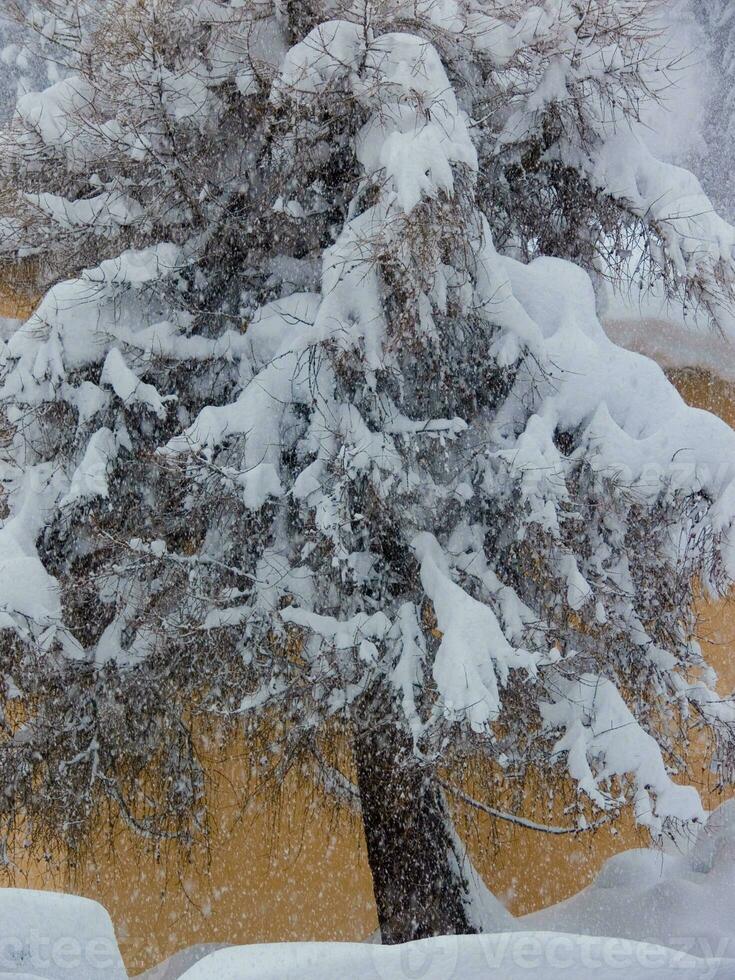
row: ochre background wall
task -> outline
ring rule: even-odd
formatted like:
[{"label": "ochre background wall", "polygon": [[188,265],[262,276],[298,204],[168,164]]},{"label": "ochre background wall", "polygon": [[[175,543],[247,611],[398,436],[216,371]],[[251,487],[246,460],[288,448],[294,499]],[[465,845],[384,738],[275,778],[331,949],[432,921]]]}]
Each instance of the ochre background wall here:
[{"label": "ochre background wall", "polygon": [[0,317],[24,319],[30,315],[36,305],[33,286],[34,272],[34,262],[30,262],[9,269],[8,263],[0,262]]},{"label": "ochre background wall", "polygon": [[[102,902],[110,910],[130,972],[140,971],[183,947],[200,942],[242,943],[281,940],[360,940],[377,928],[369,872],[359,824],[311,796],[300,783],[285,786],[280,807],[257,800],[244,803],[238,780],[239,763],[235,753],[224,765],[213,800],[212,837],[208,854],[193,861],[145,851],[123,831],[116,833],[112,852],[106,842],[81,868],[73,889]],[[558,837],[527,831],[459,810],[457,820],[477,867],[492,890],[505,900],[512,912],[520,914],[567,897],[588,883],[611,853],[647,843],[629,820],[613,832],[604,829],[593,835]],[[735,665],[732,654],[735,631],[735,600],[703,608],[702,642],[721,675],[721,692],[735,690]],[[677,371],[671,376],[689,402],[718,413],[735,426],[735,388],[700,371]],[[69,889],[69,881],[52,865],[37,862],[17,876],[16,885]],[[26,317],[32,304],[26,295],[0,289],[0,316]],[[719,802],[709,794],[706,769],[699,760],[692,763],[692,777],[711,806]],[[527,814],[546,820],[538,799]]]}]

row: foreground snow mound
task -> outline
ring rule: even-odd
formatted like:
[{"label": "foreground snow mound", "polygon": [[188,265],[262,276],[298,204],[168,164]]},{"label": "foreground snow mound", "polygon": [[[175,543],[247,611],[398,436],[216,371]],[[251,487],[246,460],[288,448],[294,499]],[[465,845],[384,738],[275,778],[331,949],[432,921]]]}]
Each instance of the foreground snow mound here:
[{"label": "foreground snow mound", "polygon": [[0,980],[11,977],[15,980],[32,977],[38,980],[127,980],[127,974],[117,944],[112,924],[107,912],[95,902],[75,896],[18,889],[0,889]]},{"label": "foreground snow mound", "polygon": [[524,928],[571,932],[594,936],[606,935],[656,943],[705,957],[715,956],[735,958],[735,800],[731,800],[713,812],[689,853],[669,854],[646,849],[625,851],[608,860],[593,884],[564,902],[521,918],[518,923]]},{"label": "foreground snow mound", "polygon": [[735,976],[735,961],[696,958],[664,947],[630,941],[535,932],[522,932],[479,936],[443,937],[397,946],[338,943],[303,943],[234,947],[222,950],[202,960],[184,975],[184,980],[284,980],[291,977],[306,980],[407,980],[418,977],[424,980],[576,980],[668,980],[674,977],[684,980],[725,980]]}]

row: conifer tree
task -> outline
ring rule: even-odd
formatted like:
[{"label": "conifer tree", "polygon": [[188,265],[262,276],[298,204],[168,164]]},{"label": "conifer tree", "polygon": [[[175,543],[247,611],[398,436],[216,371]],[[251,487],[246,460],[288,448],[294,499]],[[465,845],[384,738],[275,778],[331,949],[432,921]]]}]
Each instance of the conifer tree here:
[{"label": "conifer tree", "polygon": [[5,515],[0,564],[1,655],[0,828],[9,843],[31,823],[75,845],[105,805],[150,837],[200,833],[206,780],[195,751],[198,726],[207,718],[269,728],[280,741],[278,773],[301,758],[332,774],[324,749],[327,732],[349,744],[384,942],[490,928],[503,920],[499,907],[482,896],[449,818],[444,791],[466,760],[481,758],[498,777],[542,775],[552,790],[575,786],[565,829],[579,830],[631,807],[653,834],[703,818],[697,791],[674,781],[691,727],[704,725],[714,738],[713,768],[730,780],[735,716],[694,638],[693,589],[723,590],[734,571],[735,437],[724,423],[686,407],[655,364],[614,346],[601,331],[591,278],[638,250],[640,280],[656,276],[730,327],[735,232],[714,214],[693,175],[653,160],[636,135],[637,114],[663,64],[643,0],[485,3],[473,0],[312,0],[303,3],[42,0],[33,26],[67,52],[66,76],[42,94],[21,97],[6,143],[5,180],[17,214],[5,251],[38,256],[54,286],[3,349]]}]

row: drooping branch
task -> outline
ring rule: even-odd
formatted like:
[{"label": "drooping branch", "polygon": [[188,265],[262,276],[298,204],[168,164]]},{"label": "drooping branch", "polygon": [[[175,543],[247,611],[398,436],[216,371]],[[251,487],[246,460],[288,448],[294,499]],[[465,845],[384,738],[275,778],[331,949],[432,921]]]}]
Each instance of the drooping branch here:
[{"label": "drooping branch", "polygon": [[457,787],[443,779],[441,784],[445,791],[466,805],[495,819],[510,823],[528,830],[554,835],[576,835],[596,830],[611,823],[613,818],[608,815],[584,826],[568,827],[541,824],[526,818],[497,809],[476,799]]}]

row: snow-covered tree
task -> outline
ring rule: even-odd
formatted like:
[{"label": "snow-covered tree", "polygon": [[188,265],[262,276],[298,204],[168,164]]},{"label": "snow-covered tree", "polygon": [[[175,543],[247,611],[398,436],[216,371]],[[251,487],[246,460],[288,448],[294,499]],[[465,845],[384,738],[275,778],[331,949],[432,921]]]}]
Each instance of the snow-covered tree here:
[{"label": "snow-covered tree", "polygon": [[7,141],[6,181],[24,214],[8,247],[42,255],[59,281],[3,350],[5,520],[0,530],[1,688],[6,707],[0,738],[0,827],[9,842],[33,826],[78,844],[105,804],[149,837],[201,832],[204,781],[196,738],[207,718],[242,725],[278,747],[272,775],[309,758],[334,786],[348,783],[330,764],[330,743],[350,746],[383,938],[390,941],[490,927],[443,796],[466,760],[484,758],[494,786],[540,775],[568,801],[565,830],[579,831],[630,806],[654,835],[703,815],[697,791],[674,781],[693,725],[713,734],[713,768],[731,779],[735,715],[695,641],[694,588],[723,589],[734,573],[735,436],[721,421],[686,407],[655,364],[612,345],[600,328],[589,270],[610,269],[610,256],[639,249],[643,276],[658,275],[729,324],[735,232],[714,215],[694,176],[653,160],[636,136],[636,115],[660,66],[643,2],[388,0],[84,2],[47,1],[38,28],[69,51],[69,76],[40,95],[21,98]]}]

